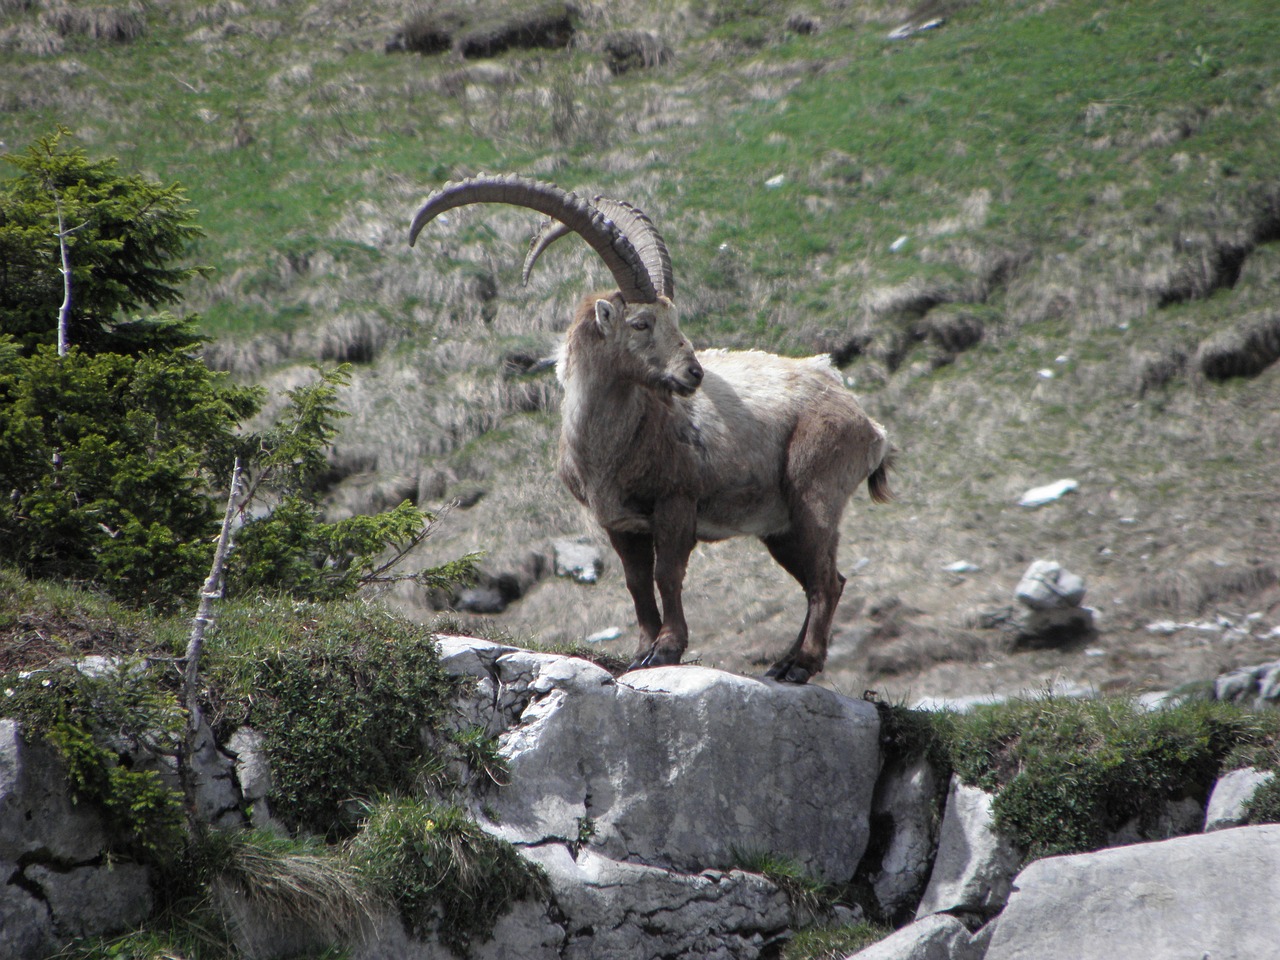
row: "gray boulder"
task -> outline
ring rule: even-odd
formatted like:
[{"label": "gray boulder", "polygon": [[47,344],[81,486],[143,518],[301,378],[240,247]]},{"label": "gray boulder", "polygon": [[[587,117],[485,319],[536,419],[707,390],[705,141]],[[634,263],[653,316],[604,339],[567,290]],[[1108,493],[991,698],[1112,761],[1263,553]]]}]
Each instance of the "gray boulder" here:
[{"label": "gray boulder", "polygon": [[67,783],[65,768],[52,749],[42,742],[26,743],[18,722],[4,718],[0,723],[0,861],[16,861],[36,855],[45,860],[74,865],[95,859],[106,844],[106,838],[99,815],[89,805],[73,803]]},{"label": "gray boulder", "polygon": [[265,749],[265,739],[262,734],[250,727],[241,727],[234,731],[228,741],[226,750],[234,759],[235,773],[250,822],[255,828],[263,829],[273,826],[268,797],[273,785],[270,761]]},{"label": "gray boulder", "polygon": [[100,815],[90,803],[73,801],[62,760],[44,742],[25,742],[20,725],[11,719],[0,720],[0,878],[0,957],[23,960],[51,955],[67,938],[111,933],[140,923],[150,912],[152,903],[147,869],[132,863],[102,864],[102,855],[109,841]]},{"label": "gray boulder", "polygon": [[1203,830],[1209,832],[1242,825],[1245,821],[1245,808],[1258,789],[1270,781],[1275,775],[1273,771],[1261,771],[1251,767],[1233,771],[1225,775],[1217,781],[1210,796],[1205,813]]},{"label": "gray boulder", "polygon": [[[522,901],[513,905],[510,911],[496,921],[491,939],[483,943],[471,943],[468,952],[468,960],[505,960],[518,956],[520,960],[561,960],[566,934],[561,921],[551,919],[546,902]],[[373,922],[363,938],[350,946],[351,960],[459,960],[455,952],[433,940],[420,940],[409,936],[398,917],[384,915]]]},{"label": "gray boulder", "polygon": [[1015,598],[1032,610],[1052,610],[1080,606],[1086,591],[1083,579],[1063,568],[1056,561],[1036,560],[1029,567],[1015,589]]},{"label": "gray boulder", "polygon": [[993,797],[980,789],[962,784],[957,777],[952,777],[935,862],[928,886],[916,912],[917,919],[941,912],[971,913],[986,917],[1001,909],[1007,900],[1022,856],[1010,840],[995,831],[992,814]]},{"label": "gray boulder", "polygon": [[950,915],[937,913],[900,929],[885,939],[853,955],[848,960],[933,960],[981,960],[983,939],[974,937],[960,920]]},{"label": "gray boulder", "polygon": [[52,921],[48,907],[33,894],[10,880],[18,873],[17,864],[0,860],[0,875],[7,879],[0,887],[0,957],[16,959],[46,957],[55,953],[60,945]]},{"label": "gray boulder", "polygon": [[526,854],[546,869],[557,905],[565,918],[566,940],[559,956],[565,960],[593,960],[600,957],[623,957],[644,960],[674,957],[722,960],[755,958],[792,923],[791,909],[785,896],[772,884],[758,876],[738,871],[685,874],[645,865],[615,861],[584,850],[575,859],[564,845],[554,844],[528,849]]},{"label": "gray boulder", "polygon": [[1273,661],[1250,667],[1240,667],[1220,676],[1215,680],[1214,693],[1216,699],[1225,701],[1240,702],[1252,701],[1252,705],[1259,707],[1274,705],[1280,701],[1280,661]]},{"label": "gray boulder", "polygon": [[908,764],[898,764],[884,771],[877,786],[873,806],[873,821],[876,835],[882,838],[883,845],[878,862],[865,871],[882,914],[891,919],[909,917],[917,904],[927,881],[937,846],[943,783],[925,758],[919,758]]},{"label": "gray boulder", "polygon": [[241,796],[235,772],[235,761],[220,749],[208,724],[202,721],[196,736],[190,766],[193,777],[197,813],[202,820],[222,829],[236,829],[244,825],[241,810]]},{"label": "gray boulder", "polygon": [[45,900],[61,937],[84,937],[133,927],[147,918],[152,910],[152,897],[147,869],[139,864],[118,863],[108,866],[87,866],[58,871],[42,865],[31,865],[24,871],[25,880]]},{"label": "gray boulder", "polygon": [[591,850],[610,858],[690,872],[733,866],[742,853],[765,852],[793,859],[817,878],[841,882],[851,878],[868,841],[871,796],[879,769],[879,719],[874,707],[815,686],[788,686],[694,666],[658,668],[629,673],[615,681],[607,671],[580,659],[493,647],[445,655],[448,668],[483,672],[477,695],[490,711],[486,727],[501,730],[500,743],[510,771],[510,784],[483,802],[492,833],[522,846],[575,841],[589,831]]},{"label": "gray boulder", "polygon": [[1280,824],[1242,828],[1037,861],[1018,874],[1008,905],[997,921],[986,960],[1110,960],[1117,957],[1140,957],[1144,960],[1201,960],[1252,960],[1275,956],[1280,937],[1280,912],[1272,908],[1280,899]]},{"label": "gray boulder", "polygon": [[553,545],[555,575],[562,577],[567,577],[582,583],[595,583],[603,570],[604,560],[599,547],[588,538],[556,540]]},{"label": "gray boulder", "polygon": [[1094,631],[1094,613],[1091,608],[1080,606],[1086,591],[1083,579],[1064,569],[1055,561],[1037,560],[1031,564],[1015,588],[1015,597],[1025,608],[1015,621],[1014,646],[1036,648],[1057,646],[1089,636]]}]

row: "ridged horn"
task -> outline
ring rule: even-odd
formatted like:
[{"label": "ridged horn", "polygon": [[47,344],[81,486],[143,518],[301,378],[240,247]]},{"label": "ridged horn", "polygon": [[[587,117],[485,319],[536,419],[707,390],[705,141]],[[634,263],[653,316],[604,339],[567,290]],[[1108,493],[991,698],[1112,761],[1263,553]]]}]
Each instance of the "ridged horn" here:
[{"label": "ridged horn", "polygon": [[421,230],[439,214],[459,206],[478,203],[504,203],[534,210],[563,223],[568,229],[579,234],[601,258],[610,271],[625,301],[635,303],[656,302],[659,292],[643,258],[621,226],[594,205],[552,184],[512,174],[499,176],[479,176],[449,183],[431,195],[415,215],[410,228],[409,243],[413,246]]},{"label": "ridged horn", "polygon": [[[669,299],[674,299],[674,277],[669,254],[664,240],[650,218],[642,210],[629,203],[599,196],[591,200],[595,206],[619,227],[635,246],[644,263],[648,274],[658,286],[658,292]],[[537,260],[552,243],[569,233],[571,229],[553,218],[542,224],[531,240],[522,270],[522,282],[526,283]]]}]

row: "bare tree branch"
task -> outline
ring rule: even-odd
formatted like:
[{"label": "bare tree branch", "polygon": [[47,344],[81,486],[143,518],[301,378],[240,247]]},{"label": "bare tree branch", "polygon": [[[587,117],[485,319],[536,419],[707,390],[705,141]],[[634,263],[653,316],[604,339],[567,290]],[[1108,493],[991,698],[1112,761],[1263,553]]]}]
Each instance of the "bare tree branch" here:
[{"label": "bare tree branch", "polygon": [[61,267],[63,278],[64,298],[59,310],[57,330],[57,349],[59,358],[65,356],[69,346],[68,328],[72,299],[72,274],[69,257],[67,238],[73,233],[87,225],[87,221],[79,226],[68,230],[65,226],[61,200],[55,185],[51,181],[48,185],[54,197],[58,228],[57,235],[59,243]]},{"label": "bare tree branch", "polygon": [[214,604],[223,594],[223,570],[232,537],[231,526],[235,511],[241,476],[241,462],[238,456],[234,463],[227,502],[210,572],[201,590],[200,601],[193,622],[184,660],[184,697],[188,711],[189,730],[195,732],[203,721],[199,703],[199,667],[206,629],[216,620]]}]

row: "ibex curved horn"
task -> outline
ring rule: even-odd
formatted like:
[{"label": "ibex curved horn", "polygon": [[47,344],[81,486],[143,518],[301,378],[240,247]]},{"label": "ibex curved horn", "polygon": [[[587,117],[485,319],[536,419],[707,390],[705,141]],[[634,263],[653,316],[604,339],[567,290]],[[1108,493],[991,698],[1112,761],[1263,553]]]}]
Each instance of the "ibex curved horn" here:
[{"label": "ibex curved horn", "polygon": [[[645,264],[648,274],[658,287],[658,292],[670,299],[674,299],[674,277],[669,254],[664,240],[650,218],[642,210],[629,203],[598,196],[591,202],[619,227],[632,242]],[[522,270],[522,282],[526,284],[537,260],[552,243],[571,232],[571,228],[553,218],[543,223],[532,239]]]},{"label": "ibex curved horn", "polygon": [[[591,203],[550,183],[510,174],[501,176],[479,176],[449,183],[431,195],[413,218],[408,242],[413,245],[424,226],[441,213],[458,206],[479,203],[504,203],[535,210],[562,223],[567,229],[577,233],[593,248],[609,269],[625,301],[633,303],[654,303],[663,290],[672,286],[668,273],[653,277],[647,264],[651,259],[660,264],[661,259],[646,250],[653,242],[637,218],[621,215],[622,223]],[[639,252],[627,232],[628,225],[633,227],[645,253]],[[610,200],[611,209],[621,214],[635,209]],[[649,218],[634,210],[647,223]]]}]

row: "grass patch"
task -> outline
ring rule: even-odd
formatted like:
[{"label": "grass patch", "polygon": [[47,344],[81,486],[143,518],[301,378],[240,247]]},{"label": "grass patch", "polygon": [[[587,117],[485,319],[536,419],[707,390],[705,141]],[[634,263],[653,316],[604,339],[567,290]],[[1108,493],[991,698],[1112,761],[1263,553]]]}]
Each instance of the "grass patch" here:
[{"label": "grass patch", "polygon": [[799,931],[787,941],[781,952],[781,960],[842,960],[882,940],[892,932],[891,928],[865,923],[851,925],[815,927]]},{"label": "grass patch", "polygon": [[789,858],[766,851],[733,850],[733,866],[744,871],[761,875],[781,890],[787,898],[797,922],[802,926],[811,925],[817,918],[829,915],[832,907],[837,901],[837,894],[834,889],[810,876],[800,864]]}]

